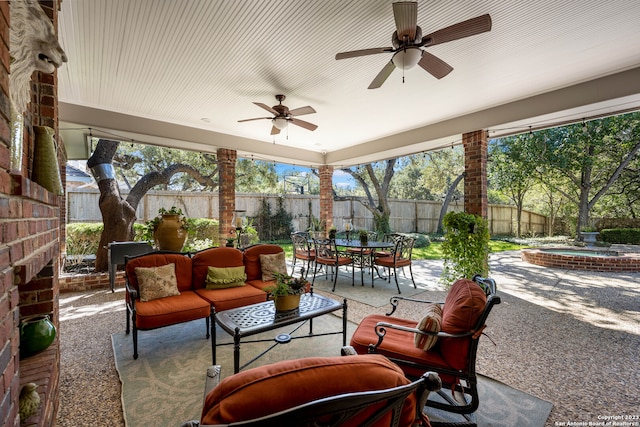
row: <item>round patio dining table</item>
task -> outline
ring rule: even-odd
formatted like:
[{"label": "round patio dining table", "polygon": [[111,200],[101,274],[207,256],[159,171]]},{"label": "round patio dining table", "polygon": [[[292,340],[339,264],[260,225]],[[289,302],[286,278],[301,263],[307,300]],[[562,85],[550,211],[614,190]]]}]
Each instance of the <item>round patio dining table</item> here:
[{"label": "round patio dining table", "polygon": [[376,249],[386,249],[394,247],[394,243],[381,241],[369,241],[364,244],[358,239],[335,239],[336,246],[353,249],[350,253],[354,258],[354,266],[360,267],[361,271],[361,283],[364,287],[364,269],[368,267],[371,269],[371,286],[374,287],[374,277],[373,270],[375,269],[378,274],[378,277],[382,278],[374,263]]}]

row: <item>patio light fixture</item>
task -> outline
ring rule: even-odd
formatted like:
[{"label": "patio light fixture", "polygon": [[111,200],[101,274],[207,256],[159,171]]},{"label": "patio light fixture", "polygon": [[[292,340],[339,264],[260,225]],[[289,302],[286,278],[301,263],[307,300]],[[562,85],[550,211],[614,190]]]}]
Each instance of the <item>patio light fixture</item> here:
[{"label": "patio light fixture", "polygon": [[422,56],[422,50],[416,47],[408,47],[403,49],[396,52],[392,57],[392,61],[396,68],[404,70],[410,69],[417,65],[420,60]]},{"label": "patio light fixture", "polygon": [[272,122],[275,127],[281,130],[285,129],[288,125],[288,121],[286,118],[282,117],[277,117],[273,119],[272,118]]}]

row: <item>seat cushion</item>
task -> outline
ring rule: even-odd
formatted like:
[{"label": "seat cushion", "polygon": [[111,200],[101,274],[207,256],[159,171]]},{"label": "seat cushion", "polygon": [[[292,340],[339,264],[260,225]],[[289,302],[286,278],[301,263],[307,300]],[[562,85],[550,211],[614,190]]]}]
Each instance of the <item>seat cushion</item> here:
[{"label": "seat cushion", "polygon": [[209,267],[223,268],[226,267],[239,267],[243,266],[243,261],[242,252],[236,248],[226,247],[215,247],[196,252],[192,258],[193,262],[193,289],[201,289],[206,287],[206,279],[209,272]]},{"label": "seat cushion", "polygon": [[[226,378],[206,396],[200,423],[215,425],[247,420],[271,414],[322,398],[353,392],[380,390],[410,384],[400,368],[381,355],[362,355],[338,357],[316,357],[284,361],[247,370]],[[412,425],[415,414],[415,397],[413,393],[404,404],[400,425]],[[347,424],[354,427],[361,425],[361,417]],[[372,413],[376,406],[366,409]],[[384,422],[389,426],[389,417]],[[374,425],[386,425],[382,422]]]},{"label": "seat cushion", "polygon": [[245,249],[243,252],[243,263],[244,263],[248,281],[259,279],[262,279],[262,272],[260,260],[260,254],[276,254],[284,251],[282,247],[272,244],[259,244]]},{"label": "seat cushion", "polygon": [[177,296],[171,296],[146,302],[136,302],[136,327],[141,330],[152,329],[208,317],[210,314],[210,304],[206,301],[198,296],[192,291],[183,291]]},{"label": "seat cushion", "polygon": [[[428,351],[417,348],[414,344],[414,334],[410,332],[400,331],[390,328],[386,328],[386,334],[382,344],[375,353],[381,354],[393,359],[410,361],[422,365],[429,365],[433,371],[437,368],[449,369],[453,367],[441,356],[438,345]],[[416,321],[392,317],[380,314],[374,314],[365,317],[360,323],[353,334],[350,343],[358,354],[368,354],[368,345],[377,343],[378,337],[375,331],[375,327],[378,322],[385,322],[410,328],[416,328]],[[408,376],[416,378],[422,375],[426,370],[401,364],[399,365]],[[448,378],[441,376],[444,383]]]},{"label": "seat cushion", "polygon": [[215,307],[216,312],[217,312],[252,304],[267,301],[267,293],[252,286],[237,287],[220,289],[196,289],[195,293]]},{"label": "seat cushion", "polygon": [[[470,279],[458,279],[450,288],[443,307],[441,328],[443,332],[454,334],[469,332],[475,327],[486,305],[487,298],[481,287]],[[440,338],[440,350],[442,354],[455,369],[465,369],[468,362],[468,354],[472,338]]]}]

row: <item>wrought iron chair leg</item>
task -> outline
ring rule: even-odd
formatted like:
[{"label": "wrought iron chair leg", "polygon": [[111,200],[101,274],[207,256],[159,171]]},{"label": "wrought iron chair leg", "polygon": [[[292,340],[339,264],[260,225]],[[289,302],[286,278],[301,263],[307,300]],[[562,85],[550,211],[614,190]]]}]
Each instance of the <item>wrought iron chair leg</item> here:
[{"label": "wrought iron chair leg", "polygon": [[398,291],[399,294],[401,294],[401,291],[399,286],[397,272],[397,268],[394,267],[394,277],[395,281]]}]

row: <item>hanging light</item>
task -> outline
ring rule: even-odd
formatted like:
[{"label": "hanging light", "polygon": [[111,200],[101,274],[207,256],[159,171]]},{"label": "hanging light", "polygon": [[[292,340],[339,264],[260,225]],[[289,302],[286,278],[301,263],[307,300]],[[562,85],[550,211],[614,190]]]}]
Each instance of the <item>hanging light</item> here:
[{"label": "hanging light", "polygon": [[399,69],[406,70],[410,69],[417,65],[421,58],[422,54],[422,49],[415,47],[408,47],[398,51],[393,55],[392,60],[393,64]]},{"label": "hanging light", "polygon": [[282,117],[277,117],[273,119],[272,120],[273,126],[281,130],[287,128],[288,124],[288,120],[286,118]]}]

